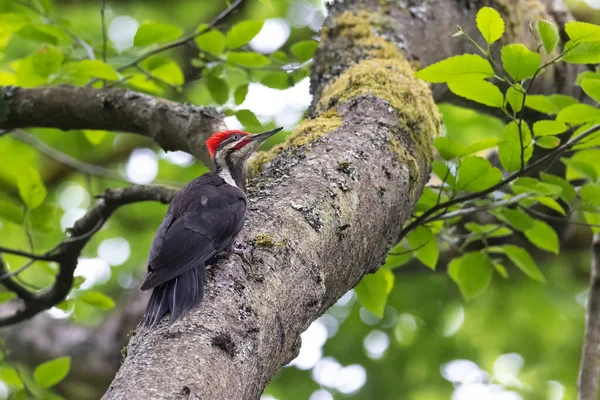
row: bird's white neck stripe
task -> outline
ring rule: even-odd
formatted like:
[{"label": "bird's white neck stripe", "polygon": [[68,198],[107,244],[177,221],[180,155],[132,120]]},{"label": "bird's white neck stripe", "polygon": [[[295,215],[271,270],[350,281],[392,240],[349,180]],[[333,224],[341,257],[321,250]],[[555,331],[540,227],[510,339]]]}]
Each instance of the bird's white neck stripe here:
[{"label": "bird's white neck stripe", "polygon": [[227,183],[233,186],[238,187],[235,182],[228,168],[224,167],[218,171],[218,175]]}]

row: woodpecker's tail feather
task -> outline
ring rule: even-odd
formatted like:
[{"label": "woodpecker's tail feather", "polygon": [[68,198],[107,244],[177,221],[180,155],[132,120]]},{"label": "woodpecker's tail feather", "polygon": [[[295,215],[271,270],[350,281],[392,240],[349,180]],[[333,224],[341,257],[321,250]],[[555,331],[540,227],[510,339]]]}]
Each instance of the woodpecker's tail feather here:
[{"label": "woodpecker's tail feather", "polygon": [[154,287],[152,294],[147,306],[143,321],[144,325],[149,326],[156,325],[169,312],[171,316],[169,322],[173,322],[188,311],[200,304],[203,298],[205,267],[202,265],[190,269],[177,277],[169,281]]}]

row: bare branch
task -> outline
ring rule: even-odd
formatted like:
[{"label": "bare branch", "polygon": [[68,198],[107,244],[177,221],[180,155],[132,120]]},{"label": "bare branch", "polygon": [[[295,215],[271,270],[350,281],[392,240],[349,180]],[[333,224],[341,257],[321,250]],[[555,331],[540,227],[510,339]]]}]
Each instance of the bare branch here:
[{"label": "bare branch", "polygon": [[222,114],[211,108],[198,107],[178,103],[119,88],[96,89],[88,87],[73,87],[64,85],[62,86],[30,89],[10,87],[0,87],[0,101],[8,112],[0,122],[0,129],[10,129],[32,127],[45,127],[63,129],[90,129],[131,132],[152,138],[165,150],[182,150],[194,155],[209,167],[212,163],[204,145],[205,140],[213,133],[225,129]]},{"label": "bare branch", "polygon": [[101,16],[102,41],[102,59],[105,63],[107,60],[107,33],[105,16],[106,6],[107,0],[102,0],[102,4],[100,12]]},{"label": "bare branch", "polygon": [[[9,279],[4,279],[1,283],[6,289],[11,291],[15,293],[18,297],[27,302],[31,301],[35,295],[15,282]],[[0,275],[4,276],[8,275],[8,270],[7,272],[3,259],[0,253]]]},{"label": "bare branch", "polygon": [[[78,262],[79,255],[93,233],[97,231],[115,210],[121,206],[142,201],[158,201],[165,204],[169,203],[178,189],[163,186],[151,185],[140,185],[124,188],[108,189],[96,204],[80,219],[76,222],[71,230],[72,237],[61,242],[53,249],[43,255],[36,255],[25,252],[0,247],[0,252],[18,255],[38,260],[55,261],[59,263],[59,271],[53,285],[45,291],[33,294],[9,278],[5,278],[2,283],[7,289],[14,292],[25,301],[25,305],[8,316],[0,317],[0,327],[16,323],[29,318],[57,304],[65,298],[71,289],[73,280],[73,274]],[[0,276],[12,276],[1,263],[0,268]]]},{"label": "bare branch", "polygon": [[10,136],[16,139],[31,146],[32,147],[48,157],[71,168],[86,174],[101,177],[107,179],[123,182],[134,183],[121,176],[118,172],[117,172],[102,166],[88,163],[79,160],[69,155],[57,150],[50,146],[40,139],[22,130],[18,129]]},{"label": "bare branch", "polygon": [[578,382],[579,400],[593,400],[597,399],[598,393],[598,377],[600,373],[600,234],[595,234],[593,240],[589,295],[586,316],[586,324]]},{"label": "bare branch", "polygon": [[431,222],[439,220],[443,220],[466,215],[495,208],[502,207],[516,203],[525,198],[529,197],[530,195],[526,193],[523,193],[516,196],[504,200],[493,202],[485,205],[466,208],[447,213],[444,213],[440,215],[427,220],[427,222]]}]

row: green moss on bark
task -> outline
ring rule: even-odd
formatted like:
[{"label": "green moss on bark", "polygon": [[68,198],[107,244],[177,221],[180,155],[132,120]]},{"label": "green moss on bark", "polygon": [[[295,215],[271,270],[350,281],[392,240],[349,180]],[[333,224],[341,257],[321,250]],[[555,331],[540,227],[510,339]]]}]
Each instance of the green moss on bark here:
[{"label": "green moss on bark", "polygon": [[[388,102],[398,115],[401,123],[410,134],[419,157],[428,169],[432,162],[434,149],[433,140],[441,131],[441,116],[433,100],[429,86],[424,82],[414,77],[414,69],[395,44],[375,34],[380,29],[385,29],[385,20],[376,13],[361,11],[358,13],[346,12],[335,18],[335,28],[329,28],[324,35],[335,33],[344,37],[352,38],[362,53],[362,59],[349,67],[329,85],[323,89],[316,111],[323,112],[360,95],[369,93]],[[404,148],[405,152],[399,150],[403,145],[397,140],[389,145],[409,168],[418,167],[413,156]]]},{"label": "green moss on bark", "polygon": [[270,161],[285,149],[293,149],[306,146],[338,128],[342,125],[342,121],[336,110],[332,109],[324,112],[313,119],[307,119],[301,122],[290,136],[288,136],[285,142],[273,147],[271,150],[258,152],[249,163],[249,168],[248,172],[249,176],[254,176],[260,172],[265,164]]}]

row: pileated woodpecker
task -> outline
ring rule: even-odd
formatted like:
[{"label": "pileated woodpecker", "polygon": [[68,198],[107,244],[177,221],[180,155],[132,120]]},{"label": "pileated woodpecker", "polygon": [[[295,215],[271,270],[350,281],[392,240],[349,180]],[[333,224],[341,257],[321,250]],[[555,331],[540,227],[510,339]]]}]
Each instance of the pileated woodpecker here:
[{"label": "pileated woodpecker", "polygon": [[140,290],[153,289],[144,317],[144,324],[150,326],[157,324],[168,312],[172,322],[200,303],[203,297],[205,270],[205,265],[214,262],[217,257],[231,254],[234,250],[234,242],[244,223],[246,210],[245,185],[246,162],[252,153],[268,138],[282,129],[282,127],[256,135],[237,130],[232,130],[215,133],[205,142],[215,166],[215,171],[207,173],[195,179],[175,195],[161,224],[158,229],[151,246],[148,262],[148,273]]}]

